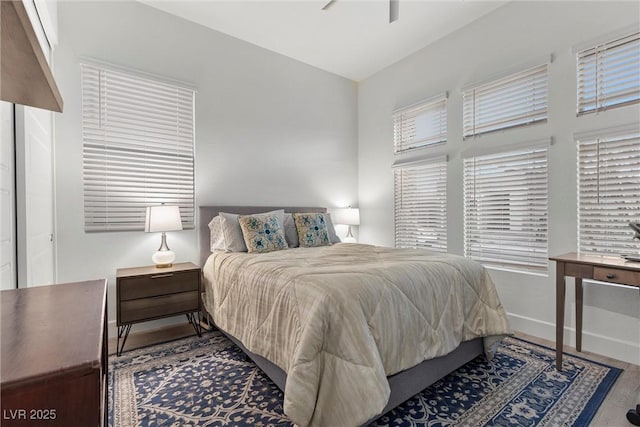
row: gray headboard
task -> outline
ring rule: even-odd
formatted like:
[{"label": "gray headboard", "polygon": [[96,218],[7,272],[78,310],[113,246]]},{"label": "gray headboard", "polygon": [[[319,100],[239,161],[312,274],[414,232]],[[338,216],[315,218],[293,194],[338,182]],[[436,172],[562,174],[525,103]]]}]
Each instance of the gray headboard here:
[{"label": "gray headboard", "polygon": [[325,213],[328,209],[319,207],[280,207],[258,206],[200,206],[198,209],[198,234],[199,254],[200,266],[203,267],[210,253],[210,234],[208,224],[214,216],[218,215],[219,212],[224,212],[244,215],[256,213],[266,212],[279,209],[284,209],[287,213],[306,212],[320,212]]}]

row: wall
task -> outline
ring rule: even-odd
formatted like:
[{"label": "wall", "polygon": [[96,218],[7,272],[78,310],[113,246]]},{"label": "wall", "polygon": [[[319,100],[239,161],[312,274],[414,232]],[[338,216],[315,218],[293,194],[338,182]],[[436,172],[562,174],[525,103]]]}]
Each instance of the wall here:
[{"label": "wall", "polygon": [[[58,4],[59,45],[54,54],[55,75],[65,101],[65,113],[56,116],[56,154],[58,281],[63,282],[107,277],[109,281],[109,318],[115,320],[115,273],[117,268],[148,265],[161,237],[140,232],[85,233],[83,227],[82,150],[80,61],[85,56],[190,83],[196,87],[196,204],[344,206],[355,203],[357,196],[357,91],[355,83],[135,2],[62,2]],[[168,243],[178,256],[176,262],[189,261],[198,262],[196,232],[190,231],[168,233]],[[160,325],[151,323],[136,326],[134,330]]]},{"label": "wall", "polygon": [[[474,144],[495,144],[554,137],[549,156],[549,254],[554,255],[576,250],[576,150],[572,134],[581,131],[638,122],[640,107],[634,106],[577,118],[575,114],[576,85],[575,62],[572,47],[634,24],[638,26],[640,2],[512,2],[484,17],[361,82],[358,97],[359,133],[359,204],[361,211],[360,242],[393,246],[393,175],[390,166],[394,162],[391,114],[393,110],[448,90],[448,141],[444,149],[424,149],[413,154],[414,157],[448,154],[448,246],[451,253],[463,254],[463,203],[461,150]],[[473,141],[462,141],[462,87],[491,78],[515,67],[553,55],[549,73],[549,123],[492,134]],[[640,364],[640,297],[638,290],[585,284],[584,305],[583,349]],[[490,271],[514,329],[555,340],[555,268],[551,264],[548,278],[496,270]],[[566,342],[574,346],[574,304],[567,304]],[[573,302],[572,285],[566,299]]]}]

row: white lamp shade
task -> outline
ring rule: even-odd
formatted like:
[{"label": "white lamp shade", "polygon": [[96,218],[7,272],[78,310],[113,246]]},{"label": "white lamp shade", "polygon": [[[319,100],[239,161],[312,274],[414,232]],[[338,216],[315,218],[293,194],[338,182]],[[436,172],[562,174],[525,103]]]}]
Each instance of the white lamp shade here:
[{"label": "white lamp shade", "polygon": [[161,232],[183,230],[179,207],[177,206],[160,205],[162,206],[155,206],[147,207],[146,209],[145,232]]},{"label": "white lamp shade", "polygon": [[359,225],[360,221],[359,208],[338,208],[331,210],[331,219],[334,224],[349,225]]}]

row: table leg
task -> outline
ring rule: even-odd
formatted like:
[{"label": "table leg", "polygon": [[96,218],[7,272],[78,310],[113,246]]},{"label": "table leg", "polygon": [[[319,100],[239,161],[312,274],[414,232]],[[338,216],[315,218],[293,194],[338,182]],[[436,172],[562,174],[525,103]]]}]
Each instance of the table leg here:
[{"label": "table leg", "polygon": [[563,338],[564,328],[565,291],[565,262],[557,262],[556,265],[556,369],[561,372],[562,368]]},{"label": "table leg", "polygon": [[[121,355],[123,350],[130,331],[131,330],[132,324],[127,324],[122,326],[118,327],[118,338],[117,342],[116,355],[119,356]],[[120,340],[122,336],[122,343],[120,346]]]},{"label": "table leg", "polygon": [[199,326],[199,322],[195,319],[194,313],[187,313],[186,315],[189,323],[191,324],[195,331],[198,337],[202,336],[201,335],[201,331]]},{"label": "table leg", "polygon": [[583,307],[583,295],[582,278],[575,278],[575,286],[576,320],[576,350],[581,353],[582,339],[582,329]]}]

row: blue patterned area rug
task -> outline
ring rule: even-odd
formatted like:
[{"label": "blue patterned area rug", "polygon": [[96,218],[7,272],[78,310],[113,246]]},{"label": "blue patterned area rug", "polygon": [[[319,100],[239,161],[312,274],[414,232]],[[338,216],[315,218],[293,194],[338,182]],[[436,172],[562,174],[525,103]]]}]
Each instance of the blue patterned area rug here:
[{"label": "blue patterned area rug", "polygon": [[[283,394],[236,346],[216,330],[200,338],[194,337],[128,352],[119,357],[111,356],[109,362],[109,426],[114,427],[151,426],[293,426],[283,413]],[[373,426],[587,426],[622,370],[570,355],[565,356],[563,372],[556,372],[554,365],[555,350],[509,337],[502,342],[494,360],[489,362],[483,357],[479,357],[431,386],[405,403],[381,417]]]}]

